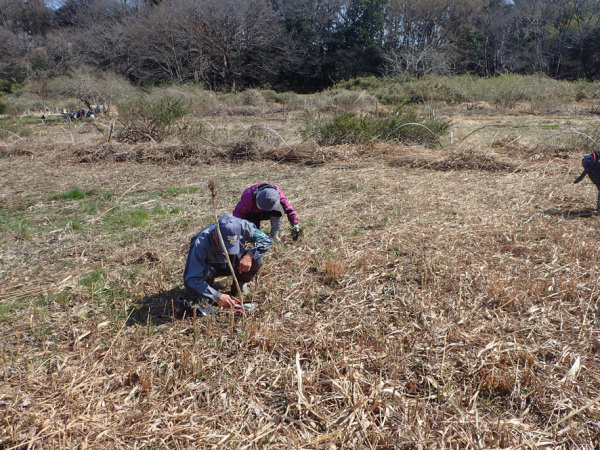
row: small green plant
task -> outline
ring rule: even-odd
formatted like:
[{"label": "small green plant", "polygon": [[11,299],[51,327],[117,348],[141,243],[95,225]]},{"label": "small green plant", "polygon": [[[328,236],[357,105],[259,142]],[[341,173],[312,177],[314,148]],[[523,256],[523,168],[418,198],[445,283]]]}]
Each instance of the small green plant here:
[{"label": "small green plant", "polygon": [[80,281],[81,285],[88,287],[90,287],[95,284],[96,285],[102,282],[102,279],[104,275],[104,271],[100,269],[95,269],[83,276]]},{"label": "small green plant", "polygon": [[62,196],[58,197],[62,200],[77,200],[82,199],[86,196],[83,190],[79,188],[73,188],[64,193]]}]

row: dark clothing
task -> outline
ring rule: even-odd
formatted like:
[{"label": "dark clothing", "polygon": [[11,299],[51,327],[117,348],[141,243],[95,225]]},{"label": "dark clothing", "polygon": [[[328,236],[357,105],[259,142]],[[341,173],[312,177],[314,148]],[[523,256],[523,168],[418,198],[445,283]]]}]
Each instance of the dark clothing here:
[{"label": "dark clothing", "polygon": [[[212,287],[215,277],[230,275],[225,255],[212,235],[217,233],[214,222],[192,238],[184,272],[184,285],[200,296],[217,302],[222,294]],[[240,254],[229,255],[236,273],[236,277],[242,284],[250,281],[259,270],[263,263],[263,254],[273,245],[273,240],[255,227],[252,223],[239,218],[241,225],[241,234],[239,238]],[[251,254],[253,261],[250,271],[242,274],[237,273],[240,259],[247,254]],[[252,248],[246,250],[246,243],[255,244]]]},{"label": "dark clothing", "polygon": [[600,212],[600,151],[597,151],[585,156],[582,161],[582,165],[584,168],[584,172],[575,182],[577,183],[582,180],[585,176],[587,174],[592,182],[595,184],[598,190],[597,205],[597,212]]},{"label": "dark clothing", "polygon": [[254,213],[250,213],[246,215],[245,219],[251,222],[260,230],[260,221],[271,220],[272,217],[276,217],[281,218],[282,216],[282,211],[272,210],[274,211],[269,211]]},{"label": "dark clothing", "polygon": [[[251,281],[263,265],[263,259],[261,255],[258,259],[253,259],[251,268],[248,272],[240,273],[238,271],[240,259],[242,259],[237,255],[230,256],[235,275],[240,284],[244,284]],[[215,277],[230,276],[231,274],[227,264],[223,266],[217,265],[207,265],[204,274],[204,281],[210,285],[213,285]]]}]

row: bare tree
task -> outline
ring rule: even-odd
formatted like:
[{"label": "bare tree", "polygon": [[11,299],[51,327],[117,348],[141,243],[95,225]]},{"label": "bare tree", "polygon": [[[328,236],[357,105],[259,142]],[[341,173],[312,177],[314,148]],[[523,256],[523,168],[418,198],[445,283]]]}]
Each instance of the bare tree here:
[{"label": "bare tree", "polygon": [[14,0],[0,0],[0,24],[17,35],[24,37],[28,37],[43,34],[50,29],[52,25],[53,13],[45,5],[43,0],[30,0],[26,1]]},{"label": "bare tree", "polygon": [[445,0],[392,0],[389,4],[386,23],[386,41],[385,46],[388,71],[394,74],[404,73],[419,76],[431,73],[448,74],[453,71],[455,54],[454,54],[456,30],[455,16],[462,12],[460,5],[453,1]]},{"label": "bare tree", "polygon": [[162,3],[148,10],[146,14],[129,32],[132,51],[137,58],[137,75],[142,79],[149,77],[169,81],[181,82],[189,80],[201,81],[214,88],[225,87],[232,89],[249,85],[255,85],[265,81],[276,71],[278,59],[285,56],[278,49],[279,28],[274,19],[273,12],[268,3],[260,0],[178,0],[168,4]]},{"label": "bare tree", "polygon": [[62,77],[54,79],[52,86],[53,91],[64,96],[77,98],[89,109],[93,110],[95,105],[105,105],[105,108],[109,108],[121,99],[130,95],[133,91],[132,86],[123,78],[115,74],[98,72],[95,68],[87,66],[83,66],[73,70],[68,77]]},{"label": "bare tree", "polygon": [[24,72],[23,63],[23,56],[17,35],[11,31],[1,26],[0,27],[0,78],[20,78],[20,75]]}]

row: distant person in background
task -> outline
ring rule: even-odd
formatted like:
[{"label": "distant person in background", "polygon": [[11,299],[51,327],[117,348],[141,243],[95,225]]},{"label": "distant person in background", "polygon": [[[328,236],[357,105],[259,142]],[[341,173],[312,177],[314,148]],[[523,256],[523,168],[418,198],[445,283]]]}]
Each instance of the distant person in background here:
[{"label": "distant person in background", "polygon": [[264,220],[269,220],[271,225],[270,235],[275,241],[280,241],[281,223],[281,218],[283,214],[287,215],[288,220],[293,229],[292,235],[295,241],[300,233],[300,227],[296,212],[286,197],[277,185],[265,182],[254,185],[248,188],[243,192],[240,200],[233,211],[233,216],[247,220],[255,224],[260,230],[260,222]]},{"label": "distant person in background", "polygon": [[598,195],[596,212],[600,214],[600,151],[595,151],[590,154],[585,156],[582,160],[582,165],[584,169],[583,173],[573,182],[576,184],[583,180],[587,174],[591,181],[595,184],[599,191]]}]

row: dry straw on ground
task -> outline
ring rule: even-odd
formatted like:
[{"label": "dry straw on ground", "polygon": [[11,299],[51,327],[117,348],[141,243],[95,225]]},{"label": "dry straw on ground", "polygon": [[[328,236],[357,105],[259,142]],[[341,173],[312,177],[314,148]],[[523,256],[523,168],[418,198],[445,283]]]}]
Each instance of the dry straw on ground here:
[{"label": "dry straw on ground", "polygon": [[[399,146],[261,149],[251,161],[233,162],[217,154],[214,164],[196,161],[196,148],[185,157],[168,158],[164,147],[141,148],[148,157],[115,159],[115,153],[140,150],[107,146],[93,154],[79,146],[27,148],[31,153],[3,148],[0,163],[0,218],[4,227],[0,243],[0,410],[0,445],[4,448],[451,448],[595,448],[600,434],[600,304],[598,299],[599,217],[592,214],[596,192],[589,182],[572,185],[580,170],[580,155],[537,158],[532,144],[483,146],[463,143],[460,147],[438,150]],[[217,179],[220,211],[231,211],[244,187],[266,178],[279,184],[298,211],[305,233],[296,243],[288,235],[267,254],[264,269],[251,291],[260,309],[243,319],[223,312],[205,321],[172,314],[173,301],[179,293],[189,238],[212,219],[208,179]],[[154,215],[141,226],[120,226],[116,214],[142,210]],[[76,186],[91,194],[81,200],[59,196]],[[93,191],[115,193],[101,202]]]}]

